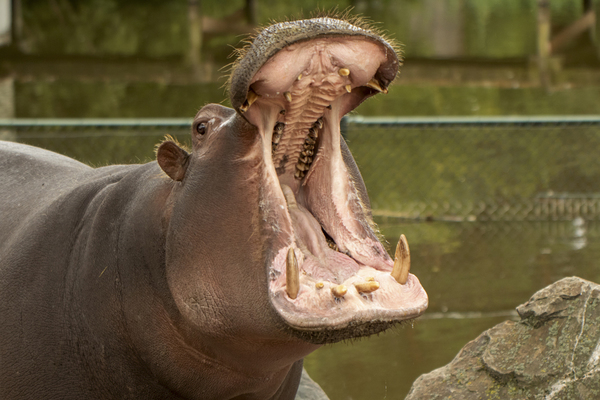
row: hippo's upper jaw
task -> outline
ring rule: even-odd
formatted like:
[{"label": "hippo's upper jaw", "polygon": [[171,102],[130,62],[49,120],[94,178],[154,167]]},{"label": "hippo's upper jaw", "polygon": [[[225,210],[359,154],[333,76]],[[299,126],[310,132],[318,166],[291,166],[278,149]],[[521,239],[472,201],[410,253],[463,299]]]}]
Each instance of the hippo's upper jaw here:
[{"label": "hippo's upper jaw", "polygon": [[331,342],[378,332],[399,321],[414,318],[423,313],[428,303],[427,295],[414,275],[408,273],[408,247],[402,238],[395,265],[379,241],[370,217],[368,198],[361,178],[340,134],[340,119],[366,98],[379,92],[385,92],[397,73],[399,62],[392,46],[378,35],[337,19],[318,18],[299,22],[278,24],[262,32],[235,67],[231,78],[231,97],[235,110],[257,128],[262,139],[262,155],[265,164],[261,202],[262,220],[272,231],[274,245],[267,261],[267,271],[272,305],[296,334],[313,343]]}]

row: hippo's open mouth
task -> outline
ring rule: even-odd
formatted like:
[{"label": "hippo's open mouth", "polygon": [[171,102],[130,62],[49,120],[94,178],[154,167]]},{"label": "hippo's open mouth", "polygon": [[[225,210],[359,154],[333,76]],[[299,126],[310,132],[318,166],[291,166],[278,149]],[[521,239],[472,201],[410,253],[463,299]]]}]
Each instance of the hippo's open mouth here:
[{"label": "hippo's open mouth", "polygon": [[[405,240],[401,238],[396,263],[391,259],[378,239],[371,218],[366,193],[362,193],[362,181],[340,136],[340,119],[366,98],[386,90],[398,70],[399,63],[393,48],[381,37],[343,21],[329,18],[319,18],[302,22],[316,28],[319,33],[307,38],[290,29],[287,36],[274,44],[268,32],[272,28],[285,33],[287,23],[275,25],[259,35],[234,72],[232,79],[232,101],[237,111],[258,128],[263,142],[262,146],[267,186],[263,187],[261,208],[265,225],[275,234],[274,252],[268,265],[269,287],[272,304],[287,324],[299,334],[316,343],[340,340],[378,332],[399,321],[417,317],[427,308],[428,298],[416,277],[408,272],[410,261]],[[271,54],[259,67],[251,68],[243,65],[248,58],[253,59],[267,50]],[[240,77],[239,68],[253,72]]]}]

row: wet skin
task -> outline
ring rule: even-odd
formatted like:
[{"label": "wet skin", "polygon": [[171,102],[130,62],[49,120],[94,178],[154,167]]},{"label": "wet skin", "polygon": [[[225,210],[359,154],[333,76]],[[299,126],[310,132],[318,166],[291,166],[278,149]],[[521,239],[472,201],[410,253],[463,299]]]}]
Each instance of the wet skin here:
[{"label": "wet skin", "polygon": [[[338,131],[341,117],[367,97],[383,91],[395,75],[399,63],[392,48],[374,34],[356,33],[347,22],[324,19],[302,22],[298,41],[284,40],[287,46],[261,42],[260,34],[233,71],[230,91],[234,110],[213,104],[203,107],[193,120],[191,153],[169,139],[157,149],[157,161],[145,165],[115,166],[93,169],[68,158],[36,148],[4,142],[0,146],[0,316],[0,397],[9,399],[50,398],[81,398],[294,399],[302,369],[302,358],[323,344],[376,333],[421,314],[427,306],[427,297],[417,278],[408,272],[410,262],[406,242],[401,239],[395,262],[384,249],[371,220],[367,193],[355,163]],[[287,26],[274,26],[269,37],[286,34]],[[301,35],[321,28],[323,35]],[[265,52],[273,53],[265,61],[257,56]]]}]

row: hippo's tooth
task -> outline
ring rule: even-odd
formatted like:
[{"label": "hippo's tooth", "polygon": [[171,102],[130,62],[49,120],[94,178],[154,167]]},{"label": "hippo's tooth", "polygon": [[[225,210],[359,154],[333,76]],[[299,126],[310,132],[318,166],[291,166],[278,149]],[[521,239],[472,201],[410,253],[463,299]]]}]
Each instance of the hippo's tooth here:
[{"label": "hippo's tooth", "polygon": [[323,120],[321,116],[315,123],[315,126],[319,129],[321,129],[323,126]]},{"label": "hippo's tooth", "polygon": [[297,208],[297,204],[294,193],[290,187],[284,184],[281,184],[281,188],[287,203],[288,209],[290,209]]},{"label": "hippo's tooth", "polygon": [[345,85],[345,90],[349,93],[351,93],[352,89],[351,85],[349,84],[347,85]]},{"label": "hippo's tooth", "polygon": [[348,76],[350,74],[350,70],[346,68],[340,68],[338,71],[339,75],[342,76]]},{"label": "hippo's tooth", "polygon": [[249,105],[251,105],[261,96],[259,95],[251,89],[248,91],[247,98]]},{"label": "hippo's tooth", "polygon": [[288,295],[291,299],[295,299],[299,291],[299,273],[297,260],[293,249],[289,248],[287,255],[286,262],[286,291]]},{"label": "hippo's tooth", "polygon": [[324,287],[324,283],[322,282],[317,282],[315,285],[316,289],[322,289]]},{"label": "hippo's tooth", "polygon": [[292,101],[292,96],[290,92],[289,91],[285,91],[287,92],[284,92],[284,96],[287,101],[291,103]]},{"label": "hippo's tooth", "polygon": [[370,281],[362,283],[358,283],[354,284],[355,287],[359,293],[369,293],[373,292],[378,289],[379,289],[380,285],[379,282],[372,280],[374,281]]},{"label": "hippo's tooth", "polygon": [[298,82],[299,81],[302,79],[303,75],[304,74],[299,74],[299,76],[297,78]]},{"label": "hippo's tooth", "polygon": [[251,105],[261,96],[259,95],[251,89],[248,92],[246,100],[240,108],[240,110],[242,113],[246,112]]},{"label": "hippo's tooth", "polygon": [[337,298],[340,298],[344,296],[347,292],[347,287],[344,285],[339,285],[331,288],[331,291],[333,295]]},{"label": "hippo's tooth", "polygon": [[400,237],[395,253],[395,258],[393,270],[391,274],[396,281],[401,284],[405,284],[407,280],[410,269],[410,254],[409,247],[404,234],[403,233]]},{"label": "hippo's tooth", "polygon": [[374,78],[372,78],[366,85],[366,86],[376,90],[383,93],[387,94],[388,92],[387,88],[381,86],[379,82]]}]

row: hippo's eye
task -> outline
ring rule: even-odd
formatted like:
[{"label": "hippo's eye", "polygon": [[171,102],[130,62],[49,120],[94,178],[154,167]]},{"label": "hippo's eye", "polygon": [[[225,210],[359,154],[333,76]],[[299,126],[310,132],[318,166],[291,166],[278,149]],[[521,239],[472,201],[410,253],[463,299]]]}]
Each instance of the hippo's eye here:
[{"label": "hippo's eye", "polygon": [[196,125],[195,129],[198,134],[203,135],[206,133],[206,124],[204,123],[200,123]]}]

